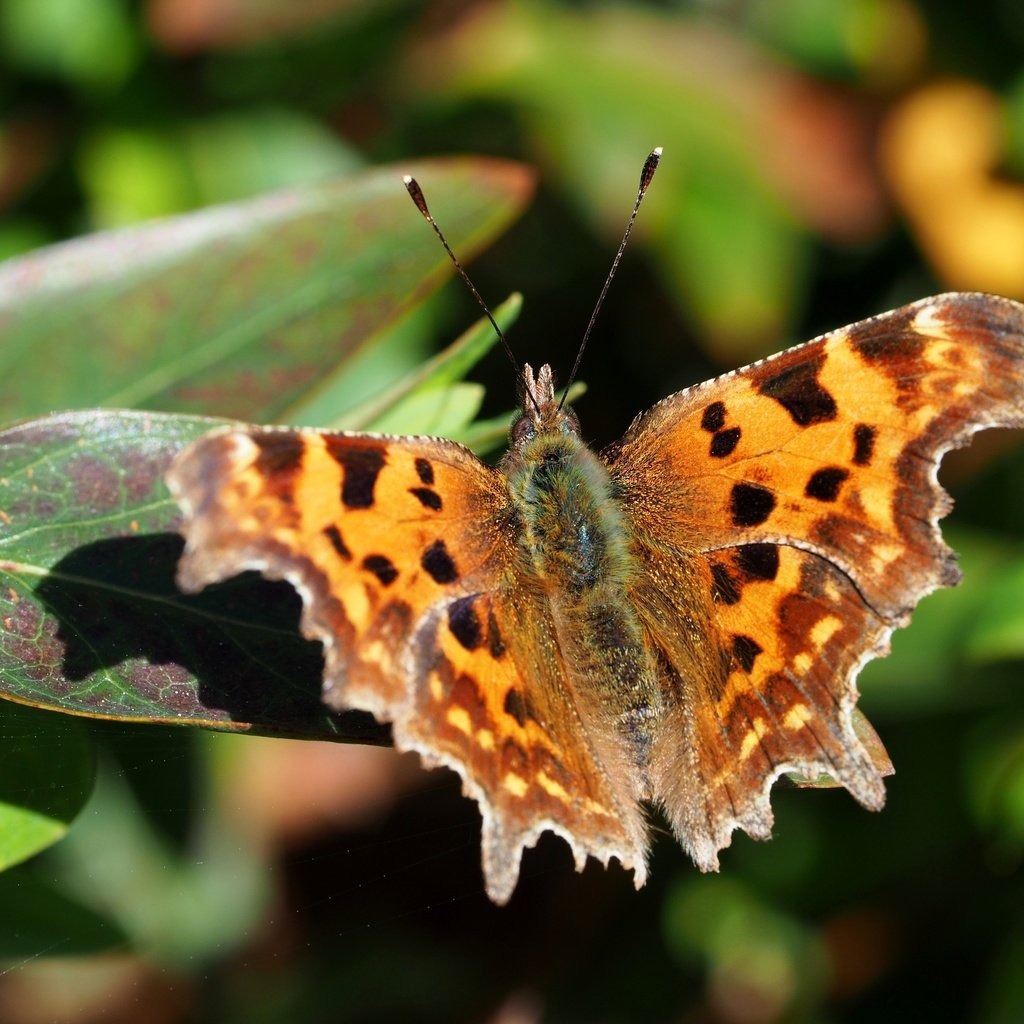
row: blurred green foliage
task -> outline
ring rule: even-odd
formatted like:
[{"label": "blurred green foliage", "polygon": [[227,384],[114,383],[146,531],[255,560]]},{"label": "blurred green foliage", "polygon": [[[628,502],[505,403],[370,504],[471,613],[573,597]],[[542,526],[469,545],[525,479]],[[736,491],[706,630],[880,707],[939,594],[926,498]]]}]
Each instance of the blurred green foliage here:
[{"label": "blurred green foliage", "polygon": [[[518,357],[567,368],[609,263],[645,152],[661,143],[666,155],[583,367],[590,393],[578,406],[585,430],[599,445],[615,439],[635,413],[667,393],[802,338],[947,287],[1004,287],[991,261],[1015,256],[1003,234],[967,239],[948,211],[967,190],[999,231],[1024,224],[1024,17],[1012,3],[941,0],[665,0],[640,3],[218,0],[5,0],[0,5],[0,254],[287,187],[303,191],[367,166],[437,154],[483,154],[524,160],[537,166],[542,187],[531,211],[472,268],[480,291],[493,303],[517,288],[526,301],[512,338]],[[943,472],[959,504],[946,536],[962,554],[964,586],[928,597],[887,658],[864,671],[862,703],[897,764],[886,811],[869,816],[842,792],[776,792],[776,839],[761,845],[737,836],[718,878],[700,877],[668,835],[656,840],[651,883],[639,894],[617,868],[574,874],[564,845],[548,836],[526,859],[521,887],[507,909],[492,908],[480,887],[478,817],[450,775],[415,776],[402,764],[351,761],[354,792],[322,788],[344,750],[162,728],[88,723],[100,760],[97,790],[62,843],[0,876],[0,1019],[16,1024],[45,1020],[288,1021],[809,1021],[968,1020],[997,1024],[1024,1019],[1024,547],[1024,461],[1014,440],[982,438]],[[343,365],[288,408],[309,423],[343,415],[345,392],[379,392],[478,317],[463,289],[450,287],[377,335],[364,364]],[[913,210],[902,175],[968,149],[918,118],[910,135],[907,101],[943,81],[981,88],[999,115],[991,155],[939,184],[926,219]],[[1,772],[19,743],[50,750],[55,801],[33,822],[44,845],[87,793],[94,766],[71,730],[0,705]],[[89,368],[118,365],[116,352],[78,351],[75,364],[32,355],[33,342],[0,349],[9,379],[58,378],[61,405],[102,393]],[[385,421],[395,431],[451,409],[469,437],[481,391],[450,378],[443,409],[408,406]],[[494,354],[479,368],[485,422],[507,410],[514,394],[507,363]],[[10,779],[0,779],[0,829],[7,821]],[[430,234],[403,196],[412,233]],[[427,198],[444,227],[446,203]]]}]

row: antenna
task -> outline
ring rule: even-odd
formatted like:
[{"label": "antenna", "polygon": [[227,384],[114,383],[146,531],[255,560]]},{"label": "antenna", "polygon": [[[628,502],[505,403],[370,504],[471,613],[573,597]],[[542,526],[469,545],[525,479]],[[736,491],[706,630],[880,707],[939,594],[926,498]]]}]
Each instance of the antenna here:
[{"label": "antenna", "polygon": [[576,359],[566,385],[559,407],[561,409],[572,385],[575,381],[587,343],[612,280],[617,270],[636,218],[640,206],[659,164],[662,154],[662,147],[657,147],[646,158],[641,174],[639,187],[634,206],[618,249],[591,316],[577,353]]},{"label": "antenna", "polygon": [[[520,368],[506,337],[495,320],[490,310],[459,261],[430,212],[421,188],[412,176],[404,175],[403,182],[417,208],[434,230],[456,270],[474,297],[486,316],[499,339],[517,375]],[[540,410],[535,398],[527,389],[528,398],[539,416]]]}]

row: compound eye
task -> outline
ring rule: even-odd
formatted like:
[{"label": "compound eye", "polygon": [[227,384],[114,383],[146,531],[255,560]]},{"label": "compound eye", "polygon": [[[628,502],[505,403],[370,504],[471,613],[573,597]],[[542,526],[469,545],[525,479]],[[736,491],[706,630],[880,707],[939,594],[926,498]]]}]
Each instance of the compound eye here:
[{"label": "compound eye", "polygon": [[563,410],[562,430],[565,433],[579,436],[581,432],[580,422],[575,412],[571,408],[567,408]]},{"label": "compound eye", "polygon": [[512,426],[510,433],[510,437],[512,445],[518,445],[535,438],[536,431],[531,417],[525,415],[519,417]]}]

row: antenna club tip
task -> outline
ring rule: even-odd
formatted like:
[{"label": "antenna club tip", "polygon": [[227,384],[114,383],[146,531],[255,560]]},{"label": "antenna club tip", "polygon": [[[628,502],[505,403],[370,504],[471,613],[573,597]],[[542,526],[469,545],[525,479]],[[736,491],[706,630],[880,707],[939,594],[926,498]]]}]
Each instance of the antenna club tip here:
[{"label": "antenna club tip", "polygon": [[403,176],[403,183],[408,193],[423,216],[429,221],[431,220],[424,196],[420,187],[414,178],[410,174]]},{"label": "antenna club tip", "polygon": [[652,152],[652,156],[659,158],[663,155],[663,147],[657,145]]}]

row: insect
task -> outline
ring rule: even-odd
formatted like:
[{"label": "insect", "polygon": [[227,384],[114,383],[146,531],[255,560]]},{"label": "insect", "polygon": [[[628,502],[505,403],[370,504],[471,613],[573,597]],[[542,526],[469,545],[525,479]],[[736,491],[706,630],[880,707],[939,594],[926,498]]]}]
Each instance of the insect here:
[{"label": "insect", "polygon": [[[265,428],[214,432],[179,454],[166,478],[185,515],[179,585],[192,592],[251,568],[294,585],[303,599],[302,632],[325,646],[324,700],[334,708],[361,708],[392,724],[395,746],[456,771],[483,814],[482,859],[487,891],[495,902],[507,902],[517,883],[522,852],[549,829],[568,842],[579,870],[590,856],[631,869],[638,888],[645,881],[648,840],[643,804],[659,805],[681,844],[702,870],[714,870],[735,829],[766,839],[773,823],[768,790],[781,774],[830,775],[868,809],[882,808],[888,761],[855,710],[857,672],[883,653],[922,595],[959,581],[958,569],[936,526],[951,504],[935,478],[940,457],[983,427],[1024,425],[1024,305],[984,294],[954,293],[930,298],[839,330],[666,398],[636,419],[619,441],[599,455],[585,444],[575,414],[557,399],[551,367],[521,370],[522,410],[511,429],[509,451],[495,468],[447,439]],[[637,206],[657,163],[658,150],[645,165]]]}]

